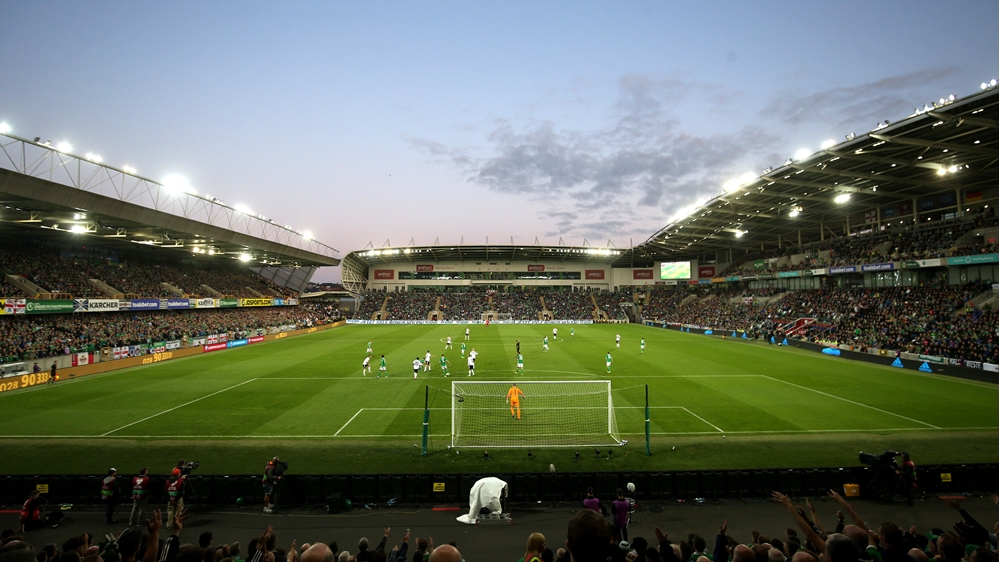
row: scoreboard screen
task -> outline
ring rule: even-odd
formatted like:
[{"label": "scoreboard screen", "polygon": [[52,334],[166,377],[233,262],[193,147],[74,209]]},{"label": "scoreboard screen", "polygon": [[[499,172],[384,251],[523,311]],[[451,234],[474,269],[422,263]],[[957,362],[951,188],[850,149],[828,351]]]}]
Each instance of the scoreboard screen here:
[{"label": "scoreboard screen", "polygon": [[660,280],[674,280],[691,279],[691,262],[686,261],[684,262],[661,262],[660,267]]}]

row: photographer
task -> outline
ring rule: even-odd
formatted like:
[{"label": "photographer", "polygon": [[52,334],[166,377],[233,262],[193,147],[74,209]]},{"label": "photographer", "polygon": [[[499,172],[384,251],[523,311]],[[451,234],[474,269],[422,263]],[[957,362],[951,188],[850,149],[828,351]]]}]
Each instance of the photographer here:
[{"label": "photographer", "polygon": [[264,476],[262,480],[264,495],[264,506],[263,511],[266,513],[272,513],[271,498],[275,488],[280,482],[283,473],[287,468],[287,462],[281,461],[277,455],[265,466]]},{"label": "photographer", "polygon": [[101,489],[101,496],[102,500],[106,505],[106,510],[105,514],[107,523],[111,524],[115,522],[114,518],[114,509],[118,501],[120,490],[116,474],[116,469],[112,468],[108,470],[108,475],[102,480]]},{"label": "photographer", "polygon": [[138,525],[144,521],[145,510],[148,500],[149,483],[148,468],[143,467],[138,475],[132,478],[132,493],[133,505],[129,520],[129,526]]},{"label": "photographer", "polygon": [[166,483],[166,490],[168,499],[167,516],[167,529],[172,529],[176,516],[184,512],[184,497],[187,480],[187,474],[182,474],[175,476],[171,476]]}]

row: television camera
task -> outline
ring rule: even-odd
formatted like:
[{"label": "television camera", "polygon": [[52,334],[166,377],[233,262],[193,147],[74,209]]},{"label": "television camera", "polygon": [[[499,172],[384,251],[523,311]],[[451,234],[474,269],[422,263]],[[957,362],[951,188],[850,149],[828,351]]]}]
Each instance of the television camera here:
[{"label": "television camera", "polygon": [[897,488],[901,483],[899,473],[900,467],[895,458],[903,453],[892,450],[886,450],[879,455],[863,452],[859,452],[859,461],[873,469],[874,476],[868,485],[869,489],[876,490],[881,498],[891,501]]}]

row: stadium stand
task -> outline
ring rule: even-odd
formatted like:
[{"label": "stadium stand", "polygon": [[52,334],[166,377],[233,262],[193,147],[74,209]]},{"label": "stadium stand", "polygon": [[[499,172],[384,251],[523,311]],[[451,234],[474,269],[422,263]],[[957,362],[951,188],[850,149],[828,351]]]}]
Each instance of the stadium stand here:
[{"label": "stadium stand", "polygon": [[[492,309],[498,313],[511,315],[511,319],[518,320],[537,320],[539,311],[543,308],[540,299],[544,294],[535,290],[517,290],[513,289],[509,291],[496,291],[492,296]],[[545,292],[546,303],[551,293]]]},{"label": "stadium stand", "polygon": [[[185,257],[180,268],[173,265],[152,262],[136,255],[123,255],[111,251],[95,250],[79,247],[43,245],[39,244],[25,247],[6,247],[0,250],[0,270],[6,275],[20,276],[40,287],[44,292],[67,294],[75,298],[105,298],[114,296],[101,291],[90,279],[99,280],[119,294],[152,297],[184,296],[249,298],[294,296],[293,292],[280,288],[245,268],[227,267],[225,263],[214,263],[210,266]],[[18,294],[25,292],[19,286],[8,283],[1,289],[5,297],[34,297],[34,294]],[[181,290],[179,295],[164,287],[165,282]]]},{"label": "stadium stand", "polygon": [[852,345],[864,350],[870,348],[923,354],[959,359],[997,363],[998,351],[996,329],[998,318],[996,311],[978,309],[968,305],[973,298],[989,290],[988,284],[978,281],[960,285],[800,290],[774,295],[773,290],[754,293],[732,290],[654,291],[645,312],[645,319],[656,322],[694,325],[729,331],[747,331],[753,338],[779,332],[783,325],[801,318],[812,318],[819,321],[807,329],[810,341]]},{"label": "stadium stand", "polygon": [[182,340],[214,334],[228,334],[237,339],[257,330],[265,330],[282,326],[308,327],[328,324],[340,319],[335,308],[316,303],[310,303],[292,307],[271,307],[191,310],[187,311],[112,312],[87,314],[25,315],[7,316],[0,324],[0,356],[5,362],[28,361],[109,347],[146,344],[158,341]]},{"label": "stadium stand", "polygon": [[[848,237],[839,237],[821,242],[799,245],[788,245],[763,252],[749,253],[741,257],[719,275],[725,275],[752,270],[756,273],[766,273],[848,265],[858,265],[891,261],[923,259],[994,253],[998,247],[995,240],[991,244],[985,236],[980,243],[959,245],[958,241],[966,234],[976,229],[996,229],[998,222],[993,208],[987,208],[981,212],[959,218],[898,226],[879,231],[875,230]],[[764,267],[754,267],[754,261],[766,260]]]},{"label": "stadium stand", "polygon": [[487,309],[488,298],[486,289],[473,287],[470,291],[448,291],[441,293],[441,309],[445,319],[480,319],[482,314]]},{"label": "stadium stand", "polygon": [[632,289],[629,287],[620,287],[618,291],[612,292],[602,291],[593,293],[595,299],[600,309],[608,315],[609,319],[618,320],[627,320],[626,315],[622,308],[622,304],[629,304],[633,303]]},{"label": "stadium stand", "polygon": [[591,319],[594,307],[589,293],[581,292],[546,292],[544,296],[546,307],[553,315],[553,319]]}]

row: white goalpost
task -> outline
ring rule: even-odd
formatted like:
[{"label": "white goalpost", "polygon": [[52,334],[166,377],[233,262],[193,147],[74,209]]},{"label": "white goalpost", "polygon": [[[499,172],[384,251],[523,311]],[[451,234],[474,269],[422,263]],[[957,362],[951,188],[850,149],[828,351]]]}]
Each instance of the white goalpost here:
[{"label": "white goalpost", "polygon": [[[609,380],[581,381],[521,381],[453,381],[451,391],[451,447],[502,448],[607,446],[624,444],[619,436]],[[508,393],[515,384],[523,395],[519,400],[519,411],[507,402]]]}]

